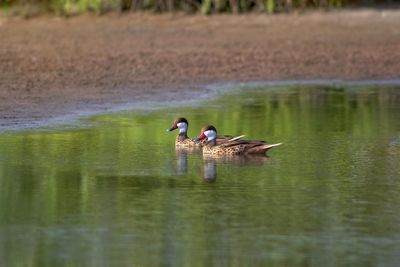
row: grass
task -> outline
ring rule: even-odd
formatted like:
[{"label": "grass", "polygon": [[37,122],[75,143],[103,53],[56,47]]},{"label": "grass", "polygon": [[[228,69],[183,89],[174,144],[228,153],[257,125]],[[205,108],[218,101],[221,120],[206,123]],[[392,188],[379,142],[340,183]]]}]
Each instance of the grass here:
[{"label": "grass", "polygon": [[386,2],[390,4],[390,0],[288,0],[0,0],[0,8],[5,15],[21,15],[27,17],[45,13],[50,13],[63,16],[67,16],[86,13],[102,14],[108,12],[148,11],[157,13],[168,12],[179,12],[208,14],[219,13],[235,13],[258,12],[264,12],[270,14],[286,12],[290,12],[294,10],[315,9],[333,9],[342,8],[348,6],[361,6],[375,2],[375,4]]}]

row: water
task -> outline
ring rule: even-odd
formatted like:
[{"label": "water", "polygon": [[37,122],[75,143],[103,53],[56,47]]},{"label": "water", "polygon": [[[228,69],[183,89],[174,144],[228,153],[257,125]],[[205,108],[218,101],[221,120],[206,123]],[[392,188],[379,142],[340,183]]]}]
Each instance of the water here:
[{"label": "water", "polygon": [[[280,266],[399,266],[400,255],[400,88],[395,86],[364,86],[336,87],[303,85],[245,89],[193,107],[181,107],[155,111],[136,111],[92,117],[81,121],[78,127],[57,127],[32,131],[4,132],[0,135],[0,266]],[[204,159],[200,154],[185,154],[174,151],[175,134],[165,132],[177,116],[185,116],[189,121],[189,135],[194,136],[204,124],[213,123],[222,134],[245,135],[250,138],[285,144],[268,152],[269,158]]]}]

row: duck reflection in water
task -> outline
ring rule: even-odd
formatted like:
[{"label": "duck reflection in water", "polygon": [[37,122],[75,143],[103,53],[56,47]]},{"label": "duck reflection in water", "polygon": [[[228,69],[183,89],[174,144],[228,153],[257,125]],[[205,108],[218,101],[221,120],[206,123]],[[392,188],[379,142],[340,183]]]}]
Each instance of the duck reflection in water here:
[{"label": "duck reflection in water", "polygon": [[216,181],[217,177],[217,165],[215,160],[204,160],[203,167],[202,165],[201,171],[201,175],[205,182],[212,183]]},{"label": "duck reflection in water", "polygon": [[187,174],[188,172],[188,154],[201,154],[201,148],[199,147],[176,147],[176,150],[175,148],[177,158],[176,165],[176,174],[179,176],[183,176]]},{"label": "duck reflection in water", "polygon": [[179,151],[179,153],[177,149],[176,154],[177,158],[176,163],[176,175],[181,176],[186,174],[187,172],[188,159],[187,158],[187,152]]},{"label": "duck reflection in water", "polygon": [[[188,172],[188,154],[200,154],[202,150],[196,150],[180,149],[176,149],[177,160],[176,163],[176,175],[181,176],[185,176]],[[200,171],[201,175],[206,182],[214,182],[216,179],[216,161],[212,159],[210,160],[203,160],[203,166],[202,166]]]},{"label": "duck reflection in water", "polygon": [[177,158],[177,175],[180,176],[186,175],[188,171],[188,154],[186,151],[182,151],[176,150]]},{"label": "duck reflection in water", "polygon": [[251,165],[256,166],[256,165],[260,166],[267,162],[270,158],[266,156],[260,155],[233,156],[224,157],[220,157],[213,155],[203,155],[203,166],[201,171],[201,175],[206,182],[215,182],[217,178],[217,166],[220,165],[250,166]]},{"label": "duck reflection in water", "polygon": [[[210,160],[203,160],[203,165],[200,170],[200,173],[204,180],[204,181],[209,182],[215,182],[217,175],[216,176],[217,171],[216,170],[216,161],[212,159]],[[176,175],[181,176],[185,176],[188,172],[188,152],[185,150],[176,150],[177,157],[176,174]]]},{"label": "duck reflection in water", "polygon": [[[234,155],[221,157],[216,155],[202,155],[203,163],[200,169],[200,174],[204,181],[208,183],[216,182],[217,176],[217,171],[218,165],[224,165],[247,166],[260,166],[267,162],[270,158],[266,156],[262,155],[248,155],[238,156]],[[188,163],[189,159],[189,154],[201,154],[201,150],[176,149],[177,160],[176,161],[176,175],[181,176],[187,175],[189,171]]]}]

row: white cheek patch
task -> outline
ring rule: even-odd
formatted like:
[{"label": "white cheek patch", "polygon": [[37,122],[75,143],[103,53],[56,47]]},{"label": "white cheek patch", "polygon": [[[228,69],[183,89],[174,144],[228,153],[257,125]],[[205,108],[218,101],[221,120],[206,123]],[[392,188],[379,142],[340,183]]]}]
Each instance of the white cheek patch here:
[{"label": "white cheek patch", "polygon": [[216,132],[212,130],[207,130],[209,131],[205,131],[204,133],[207,138],[208,141],[212,141],[212,140],[216,139],[217,135],[217,133]]},{"label": "white cheek patch", "polygon": [[185,122],[181,122],[177,124],[177,126],[179,129],[179,133],[186,133],[187,131],[187,124]]}]

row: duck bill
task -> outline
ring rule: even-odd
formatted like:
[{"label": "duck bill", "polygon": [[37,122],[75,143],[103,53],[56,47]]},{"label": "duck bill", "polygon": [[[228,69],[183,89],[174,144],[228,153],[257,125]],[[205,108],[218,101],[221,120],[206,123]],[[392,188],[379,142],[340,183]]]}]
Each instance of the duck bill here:
[{"label": "duck bill", "polygon": [[167,129],[167,132],[170,132],[178,128],[177,125],[173,125],[173,126]]},{"label": "duck bill", "polygon": [[198,137],[193,139],[194,142],[198,142],[205,139],[206,138],[206,134],[205,136],[204,131],[201,135],[201,136]]}]

